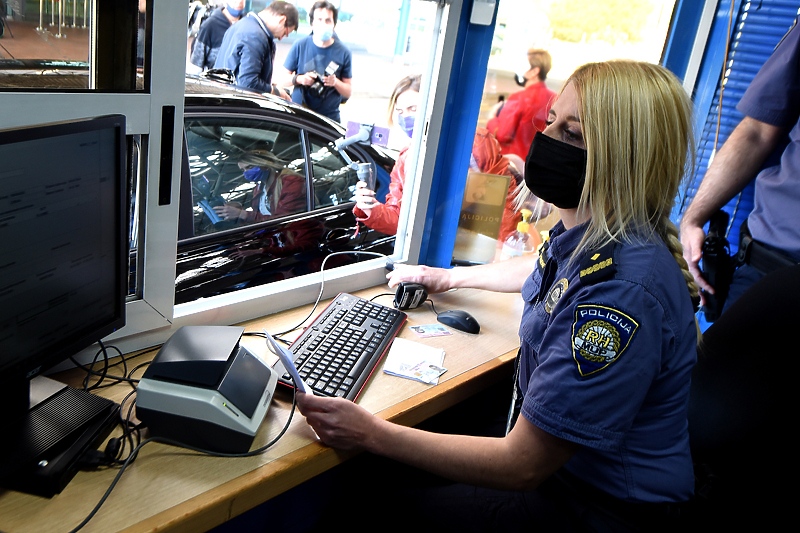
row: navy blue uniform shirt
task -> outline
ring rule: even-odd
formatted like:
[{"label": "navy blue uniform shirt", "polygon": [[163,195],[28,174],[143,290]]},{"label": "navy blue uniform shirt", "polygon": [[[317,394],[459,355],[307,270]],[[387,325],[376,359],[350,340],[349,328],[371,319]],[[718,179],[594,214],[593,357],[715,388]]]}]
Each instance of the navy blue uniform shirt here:
[{"label": "navy blue uniform shirt", "polygon": [[687,410],[691,372],[696,360],[696,330],[693,306],[680,268],[663,241],[612,245],[569,261],[585,231],[585,224],[566,231],[560,222],[551,232],[549,243],[522,292],[525,303],[520,329],[521,345],[520,387],[524,396],[521,415],[538,427],[555,436],[580,445],[579,450],[564,467],[579,478],[621,500],[645,502],[686,501],[694,494],[693,467],[689,448]]}]

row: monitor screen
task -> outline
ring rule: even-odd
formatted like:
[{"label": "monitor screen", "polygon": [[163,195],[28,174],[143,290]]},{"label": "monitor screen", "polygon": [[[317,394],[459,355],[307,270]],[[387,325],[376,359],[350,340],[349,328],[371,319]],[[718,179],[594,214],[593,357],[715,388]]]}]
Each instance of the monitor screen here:
[{"label": "monitor screen", "polygon": [[124,325],[127,270],[128,236],[125,117],[120,114],[0,131],[0,348],[0,388],[20,379],[29,379],[72,356]]}]

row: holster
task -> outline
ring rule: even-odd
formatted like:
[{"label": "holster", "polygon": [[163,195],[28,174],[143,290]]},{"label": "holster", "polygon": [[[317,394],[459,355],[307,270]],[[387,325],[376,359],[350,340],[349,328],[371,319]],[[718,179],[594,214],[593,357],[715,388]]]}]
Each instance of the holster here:
[{"label": "holster", "polygon": [[777,269],[798,264],[795,260],[780,251],[754,240],[751,235],[746,221],[741,225],[739,247],[736,258],[737,266],[747,264],[758,270],[763,274],[767,274]]},{"label": "holster", "polygon": [[713,294],[703,291],[704,303],[703,309],[706,320],[710,322],[716,320],[721,312],[727,297],[735,268],[734,260],[730,255],[729,242],[725,236],[729,215],[724,211],[720,210],[711,217],[706,238],[703,244],[703,266],[702,273],[707,282],[714,287],[715,293]]}]

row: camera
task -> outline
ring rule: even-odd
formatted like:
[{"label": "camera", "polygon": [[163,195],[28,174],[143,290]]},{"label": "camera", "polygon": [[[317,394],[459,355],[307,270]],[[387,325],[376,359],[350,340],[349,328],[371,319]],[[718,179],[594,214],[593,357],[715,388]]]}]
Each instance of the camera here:
[{"label": "camera", "polygon": [[[317,95],[321,96],[325,88],[325,86],[321,75],[315,71],[311,71],[306,74],[316,79],[310,86],[309,86],[311,90],[315,91]],[[324,76],[329,76],[335,74],[336,70],[337,70],[339,65],[333,62],[331,62],[326,68],[324,72]]]},{"label": "camera", "polygon": [[319,95],[321,95],[324,89],[324,84],[320,75],[316,72],[312,71],[307,73],[308,76],[315,78],[314,82],[308,87]]}]

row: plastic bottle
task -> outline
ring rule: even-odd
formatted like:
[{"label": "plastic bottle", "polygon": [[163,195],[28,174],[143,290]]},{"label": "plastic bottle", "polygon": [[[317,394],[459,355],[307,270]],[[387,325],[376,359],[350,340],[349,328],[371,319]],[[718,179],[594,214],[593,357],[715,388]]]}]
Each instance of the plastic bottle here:
[{"label": "plastic bottle", "polygon": [[521,209],[522,219],[517,225],[516,231],[507,237],[502,247],[500,260],[504,260],[535,252],[535,244],[534,240],[529,233],[530,222],[529,222],[532,212],[526,209]]}]

